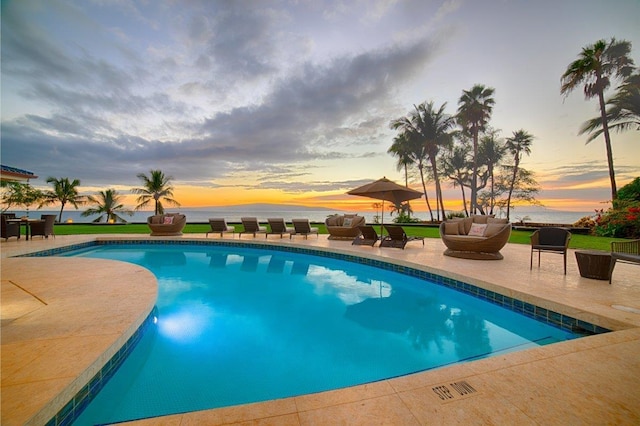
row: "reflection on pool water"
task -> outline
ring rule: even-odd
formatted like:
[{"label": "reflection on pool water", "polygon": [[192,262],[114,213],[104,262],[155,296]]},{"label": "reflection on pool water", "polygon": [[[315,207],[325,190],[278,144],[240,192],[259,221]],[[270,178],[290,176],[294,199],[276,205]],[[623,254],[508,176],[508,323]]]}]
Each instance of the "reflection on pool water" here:
[{"label": "reflection on pool water", "polygon": [[295,253],[238,247],[169,245],[107,245],[76,252],[71,255],[121,260],[147,267],[158,277],[157,321],[144,335],[129,357],[76,422],[80,424],[109,423],[280,398],[355,385],[573,338],[573,334],[436,284],[390,271],[340,260]]}]

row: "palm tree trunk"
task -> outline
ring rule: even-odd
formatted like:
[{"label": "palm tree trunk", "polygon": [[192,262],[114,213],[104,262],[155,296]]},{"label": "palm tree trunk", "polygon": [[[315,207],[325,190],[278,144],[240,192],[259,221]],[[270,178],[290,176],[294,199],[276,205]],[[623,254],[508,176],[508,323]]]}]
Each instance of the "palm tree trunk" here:
[{"label": "palm tree trunk", "polygon": [[516,180],[519,163],[519,153],[516,153],[514,163],[515,161],[514,168],[512,178],[510,185],[507,201],[507,221],[509,221],[510,215],[510,205],[512,194],[515,184],[515,180]]},{"label": "palm tree trunk", "polygon": [[466,217],[469,217],[469,212],[467,208],[466,201],[466,196],[464,188],[464,186],[461,181],[460,183],[462,195],[463,205],[464,210]]},{"label": "palm tree trunk", "polygon": [[613,161],[613,157],[610,136],[606,114],[606,110],[603,92],[601,89],[598,93],[602,122],[603,131],[605,140],[605,145],[606,149],[610,180],[611,184],[611,191],[612,201],[617,199],[617,191]]},{"label": "palm tree trunk", "polygon": [[434,177],[436,188],[436,195],[440,209],[438,212],[438,220],[440,220],[440,211],[442,214],[442,220],[446,219],[445,218],[445,212],[443,200],[441,187],[438,174],[436,162],[434,156],[429,158],[430,159]]},{"label": "palm tree trunk", "polygon": [[61,203],[61,206],[59,214],[58,221],[60,223],[62,223],[62,214],[64,209],[65,203]]},{"label": "palm tree trunk", "polygon": [[490,170],[491,188],[490,205],[490,209],[489,214],[494,214],[495,198],[495,181],[492,166]]},{"label": "palm tree trunk", "polygon": [[478,153],[478,129],[474,124],[473,131],[473,167],[472,174],[471,197],[471,202],[470,211],[472,214],[476,212],[477,200],[477,173],[478,165],[477,161]]},{"label": "palm tree trunk", "polygon": [[420,163],[419,168],[420,174],[423,190],[425,197],[426,202],[430,215],[432,223],[434,220],[432,209],[430,205],[425,182],[424,177],[424,173],[422,167]]}]

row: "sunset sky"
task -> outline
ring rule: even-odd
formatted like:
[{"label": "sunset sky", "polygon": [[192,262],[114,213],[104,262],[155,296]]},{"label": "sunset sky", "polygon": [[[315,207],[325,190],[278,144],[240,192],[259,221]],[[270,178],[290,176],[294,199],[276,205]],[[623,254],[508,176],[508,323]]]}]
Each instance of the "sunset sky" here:
[{"label": "sunset sky", "polygon": [[[606,206],[610,191],[604,144],[601,138],[585,146],[586,136],[577,136],[581,123],[597,115],[597,101],[585,99],[580,88],[565,98],[560,95],[560,77],[584,46],[610,37],[630,41],[636,66],[640,65],[640,0],[457,0],[305,1],[45,0],[2,0],[1,75],[1,164],[30,170],[40,177],[31,184],[45,189],[47,176],[77,178],[85,195],[113,187],[124,194],[140,184],[135,175],[157,168],[174,177],[175,197],[185,206],[214,206],[267,202],[332,207],[345,210],[370,207],[371,200],[345,195],[346,191],[383,176],[403,183],[394,158],[386,153],[396,133],[389,128],[390,121],[407,114],[415,104],[431,100],[454,115],[462,91],[478,83],[495,88],[495,108],[490,124],[505,137],[522,128],[535,136],[531,155],[521,165],[534,172],[543,189],[537,198],[548,208],[587,211]],[[611,135],[619,188],[640,174],[639,132]],[[445,207],[452,210],[461,209],[459,190],[445,182]]]}]

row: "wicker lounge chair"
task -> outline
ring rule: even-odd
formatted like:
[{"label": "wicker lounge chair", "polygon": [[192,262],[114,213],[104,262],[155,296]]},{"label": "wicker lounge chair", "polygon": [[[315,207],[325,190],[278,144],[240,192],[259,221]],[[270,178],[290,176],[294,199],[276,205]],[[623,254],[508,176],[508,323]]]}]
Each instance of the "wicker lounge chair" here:
[{"label": "wicker lounge chair", "polygon": [[235,228],[227,225],[225,218],[209,218],[209,222],[211,230],[206,233],[207,238],[209,233],[219,233],[221,238],[224,233],[230,233],[235,234]]},{"label": "wicker lounge chair", "polygon": [[411,241],[421,241],[424,247],[424,238],[416,236],[408,236],[402,227],[398,225],[384,225],[387,235],[382,240],[379,247],[391,247],[404,249],[407,243]]},{"label": "wicker lounge chair", "polygon": [[290,234],[296,230],[292,227],[287,227],[283,218],[270,218],[266,220],[268,220],[269,226],[271,230],[265,234],[267,238],[269,234],[279,234],[282,239],[284,234]]},{"label": "wicker lounge chair", "polygon": [[632,241],[616,242],[611,242],[611,259],[609,277],[609,283],[611,283],[611,278],[616,262],[618,261],[626,263],[636,264],[640,265],[640,240],[630,240]]},{"label": "wicker lounge chair", "polygon": [[253,234],[254,239],[257,233],[267,233],[267,228],[263,226],[260,226],[256,217],[242,217],[241,220],[244,229],[239,234],[240,237],[244,233]]},{"label": "wicker lounge chair", "polygon": [[366,222],[364,217],[353,214],[346,214],[344,215],[331,215],[325,219],[325,224],[329,235],[328,239],[346,239],[351,240],[361,234],[360,231],[359,226],[364,226]]},{"label": "wicker lounge chair", "polygon": [[0,219],[1,221],[0,234],[1,238],[5,238],[5,241],[8,241],[8,238],[13,237],[17,237],[17,239],[20,239],[20,222],[9,222],[8,219],[14,219],[16,215],[11,215],[11,216],[3,214]]},{"label": "wicker lounge chair", "polygon": [[545,227],[534,232],[531,236],[531,245],[530,268],[532,270],[533,260],[533,255],[534,251],[538,251],[538,267],[540,267],[540,262],[541,252],[562,254],[564,259],[564,273],[566,276],[566,265],[568,246],[571,238],[571,234],[567,229],[556,227]]},{"label": "wicker lounge chair", "polygon": [[318,228],[310,226],[310,222],[309,219],[292,219],[292,223],[294,227],[294,231],[290,235],[290,240],[293,235],[304,235],[306,240],[309,234],[315,233],[318,237]]},{"label": "wicker lounge chair", "polygon": [[151,236],[180,236],[186,224],[186,216],[179,213],[169,213],[171,214],[156,215],[148,217],[147,223],[151,231]]},{"label": "wicker lounge chair", "polygon": [[[498,219],[483,215],[475,215],[468,218],[455,220],[449,220],[441,223],[439,229],[440,235],[443,242],[447,248],[444,252],[444,255],[461,258],[481,260],[497,260],[504,259],[500,251],[507,244],[511,230],[511,224],[506,222],[506,219]],[[480,229],[479,225],[485,225],[481,236],[475,232],[471,233],[471,228]],[[476,227],[472,226],[477,223]]]},{"label": "wicker lounge chair", "polygon": [[379,239],[379,237],[374,227],[369,225],[365,225],[363,226],[359,226],[360,233],[362,234],[358,236],[353,240],[352,245],[367,245],[374,246]]},{"label": "wicker lounge chair", "polygon": [[41,215],[41,220],[29,223],[31,237],[39,235],[47,239],[50,234],[55,238],[54,228],[54,224],[56,219],[56,215]]}]

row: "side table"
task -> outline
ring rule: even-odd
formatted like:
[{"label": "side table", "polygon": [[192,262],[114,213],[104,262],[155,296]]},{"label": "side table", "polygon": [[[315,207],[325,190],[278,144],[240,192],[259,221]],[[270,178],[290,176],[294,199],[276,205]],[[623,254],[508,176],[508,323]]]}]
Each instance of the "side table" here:
[{"label": "side table", "polygon": [[575,251],[576,258],[580,274],[583,277],[601,280],[609,280],[611,272],[611,255],[609,252],[599,251]]}]

